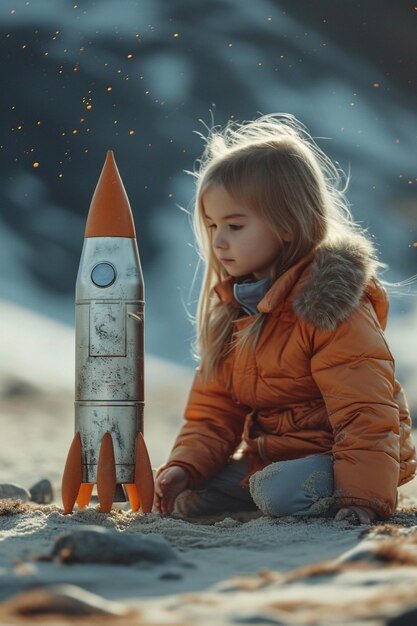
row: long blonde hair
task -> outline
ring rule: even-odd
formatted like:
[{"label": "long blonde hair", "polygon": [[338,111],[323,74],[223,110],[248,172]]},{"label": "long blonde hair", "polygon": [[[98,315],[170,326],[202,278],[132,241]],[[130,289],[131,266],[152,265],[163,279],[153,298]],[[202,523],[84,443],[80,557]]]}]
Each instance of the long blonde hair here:
[{"label": "long blonde hair", "polygon": [[[199,255],[205,267],[197,308],[197,334],[193,345],[195,357],[201,360],[204,380],[216,377],[221,360],[230,350],[239,345],[241,350],[251,336],[251,351],[256,347],[267,314],[258,314],[253,322],[240,333],[233,333],[233,322],[237,313],[236,306],[221,301],[214,290],[216,284],[229,276],[213,252],[202,206],[202,195],[211,185],[221,185],[235,201],[240,202],[262,218],[277,237],[280,250],[269,276],[274,280],[324,241],[328,242],[353,233],[363,237],[365,231],[353,220],[345,194],[349,181],[341,188],[341,172],[316,144],[304,125],[291,114],[276,113],[262,116],[255,120],[241,123],[230,120],[224,128],[213,126],[206,137],[199,133],[206,143],[204,151],[193,172],[186,172],[196,177],[196,191],[193,224]],[[283,232],[290,233],[291,241],[283,240]]]}]

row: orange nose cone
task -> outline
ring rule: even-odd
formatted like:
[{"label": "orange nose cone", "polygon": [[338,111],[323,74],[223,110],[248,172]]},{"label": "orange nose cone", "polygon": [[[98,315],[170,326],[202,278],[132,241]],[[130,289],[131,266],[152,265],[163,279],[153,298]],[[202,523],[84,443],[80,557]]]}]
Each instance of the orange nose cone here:
[{"label": "orange nose cone", "polygon": [[93,196],[88,215],[85,234],[85,238],[92,237],[121,237],[136,238],[134,223],[129,201],[118,170],[112,151],[108,151],[103,169]]}]

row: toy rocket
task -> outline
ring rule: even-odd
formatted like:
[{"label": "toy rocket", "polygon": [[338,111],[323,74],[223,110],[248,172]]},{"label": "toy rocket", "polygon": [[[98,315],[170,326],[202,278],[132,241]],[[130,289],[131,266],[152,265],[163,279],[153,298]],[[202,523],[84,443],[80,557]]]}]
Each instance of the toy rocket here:
[{"label": "toy rocket", "polygon": [[88,504],[95,483],[102,512],[110,512],[117,488],[124,486],[133,511],[149,512],[152,508],[154,488],[152,469],[143,436],[144,388],[144,285],[131,208],[112,153],[109,151],[89,209],[83,246],[76,284],[76,305],[75,434],[66,462],[62,484],[62,497],[65,513],[71,513],[76,502],[80,509]]}]

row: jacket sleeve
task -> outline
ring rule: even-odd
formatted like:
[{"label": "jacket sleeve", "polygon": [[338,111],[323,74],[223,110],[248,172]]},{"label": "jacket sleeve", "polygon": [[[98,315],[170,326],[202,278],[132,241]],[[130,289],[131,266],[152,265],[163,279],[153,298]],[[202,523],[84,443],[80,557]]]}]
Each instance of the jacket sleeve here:
[{"label": "jacket sleeve", "polygon": [[197,368],[187,403],[184,416],[185,422],[175,442],[167,463],[163,467],[158,469],[158,473],[169,466],[181,466],[191,474],[191,487],[195,488],[208,480],[218,473],[241,442],[244,420],[248,410],[246,406],[239,404],[233,400],[231,393],[227,390],[222,375],[215,381],[203,384],[201,370]]},{"label": "jacket sleeve", "polygon": [[334,493],[338,507],[355,505],[371,507],[381,518],[387,518],[395,512],[400,465],[400,425],[399,406],[395,399],[394,361],[370,302],[365,298],[351,316],[334,331],[315,330],[312,339],[312,357],[311,361],[312,375],[324,399],[334,436],[333,454],[334,458]]},{"label": "jacket sleeve", "polygon": [[417,462],[415,444],[412,433],[413,426],[407,400],[403,388],[397,379],[395,382],[395,399],[399,407],[400,427],[400,471],[399,484],[400,486],[412,480],[416,474]]}]

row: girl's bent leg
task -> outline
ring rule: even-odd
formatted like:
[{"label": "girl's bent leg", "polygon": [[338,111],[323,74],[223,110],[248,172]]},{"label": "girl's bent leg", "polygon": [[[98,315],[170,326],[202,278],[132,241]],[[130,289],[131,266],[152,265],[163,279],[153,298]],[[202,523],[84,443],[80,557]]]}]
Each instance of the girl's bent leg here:
[{"label": "girl's bent leg", "polygon": [[273,516],[289,516],[306,515],[325,516],[329,514],[333,501],[333,458],[331,454],[324,455],[313,455],[303,458],[272,463],[262,470],[255,473],[250,479],[249,486],[252,497],[254,501],[263,513]]},{"label": "girl's bent leg", "polygon": [[245,476],[248,470],[246,460],[242,459],[236,460],[232,459],[218,474],[204,485],[201,489],[195,490],[188,490],[179,495],[175,503],[173,512],[182,516],[189,517],[193,517],[205,515],[214,515],[227,512],[252,511],[258,509],[253,501],[248,488],[244,488],[240,486],[240,482]]}]

